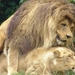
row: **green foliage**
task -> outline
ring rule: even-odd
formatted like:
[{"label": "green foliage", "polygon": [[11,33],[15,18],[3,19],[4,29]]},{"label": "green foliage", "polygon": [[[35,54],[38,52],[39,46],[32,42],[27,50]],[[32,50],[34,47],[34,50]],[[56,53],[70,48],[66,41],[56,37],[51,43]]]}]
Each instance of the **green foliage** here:
[{"label": "green foliage", "polygon": [[[75,73],[71,70],[67,71],[65,71],[65,75],[75,75]],[[59,72],[61,73],[54,72],[54,75],[63,75],[63,73]]]},{"label": "green foliage", "polygon": [[25,75],[25,73],[23,72],[19,72],[21,73],[11,74],[14,75]]},{"label": "green foliage", "polygon": [[68,0],[72,3],[75,3],[75,0]]},{"label": "green foliage", "polygon": [[[68,75],[75,75],[75,73],[71,70],[67,71],[65,71],[65,74]],[[21,73],[13,74],[11,75],[25,75],[25,74],[24,72],[20,72]],[[52,75],[63,75],[61,72],[57,73],[59,72],[54,72],[54,74]],[[27,75],[33,75],[31,74],[26,74]]]},{"label": "green foliage", "polygon": [[12,15],[23,2],[27,0],[0,0],[0,24],[5,20]]},{"label": "green foliage", "polygon": [[20,3],[21,4],[26,0],[20,0],[19,4]]},{"label": "green foliage", "polygon": [[[11,16],[17,9],[20,5],[23,2],[21,0],[0,0],[0,25],[4,20],[6,20],[8,17]],[[24,0],[23,0],[24,1]],[[21,2],[20,1],[21,1]],[[19,3],[20,2],[20,3]]]},{"label": "green foliage", "polygon": [[66,75],[75,75],[75,73],[71,70],[67,71],[66,70]]}]

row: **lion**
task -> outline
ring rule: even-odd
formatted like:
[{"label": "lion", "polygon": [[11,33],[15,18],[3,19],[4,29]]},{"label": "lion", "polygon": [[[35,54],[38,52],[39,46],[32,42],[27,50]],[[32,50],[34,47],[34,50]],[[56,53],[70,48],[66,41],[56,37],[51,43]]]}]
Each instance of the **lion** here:
[{"label": "lion", "polygon": [[[16,73],[17,71],[19,57],[22,55],[26,55],[31,51],[34,49],[38,50],[37,49],[37,48],[42,47],[46,49],[47,49],[54,46],[63,46],[68,48],[73,47],[73,33],[74,29],[73,29],[75,25],[75,5],[64,0],[60,1],[62,0],[29,0],[25,2],[24,3],[14,14],[13,20],[12,18],[11,21],[8,26],[7,31],[7,36],[4,47],[4,51],[7,53],[8,69],[8,75],[11,75],[11,73]],[[17,62],[14,62],[15,61]]]},{"label": "lion", "polygon": [[[29,52],[30,53],[26,56],[24,55],[20,57],[19,61],[18,72],[25,72],[25,75],[31,74],[32,75],[54,75],[52,73],[55,71],[59,72],[58,71],[64,72],[66,70],[74,70],[75,68],[74,69],[75,65],[75,55],[73,51],[72,50],[65,47],[52,47],[48,49],[42,48],[44,47],[40,47],[38,48],[33,50]],[[1,74],[7,73],[7,69],[6,66],[7,68],[7,63],[4,62],[8,62],[7,61],[6,57],[0,65],[0,74]],[[17,62],[16,60],[15,62]]]}]

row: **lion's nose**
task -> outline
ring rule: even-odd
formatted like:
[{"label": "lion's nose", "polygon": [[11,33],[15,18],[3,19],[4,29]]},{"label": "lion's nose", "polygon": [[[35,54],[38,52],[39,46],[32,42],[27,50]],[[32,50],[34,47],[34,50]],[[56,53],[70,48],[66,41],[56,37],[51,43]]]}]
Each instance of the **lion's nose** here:
[{"label": "lion's nose", "polygon": [[67,35],[66,36],[67,38],[71,38],[73,36]]},{"label": "lion's nose", "polygon": [[66,42],[66,40],[61,40],[62,42]]}]

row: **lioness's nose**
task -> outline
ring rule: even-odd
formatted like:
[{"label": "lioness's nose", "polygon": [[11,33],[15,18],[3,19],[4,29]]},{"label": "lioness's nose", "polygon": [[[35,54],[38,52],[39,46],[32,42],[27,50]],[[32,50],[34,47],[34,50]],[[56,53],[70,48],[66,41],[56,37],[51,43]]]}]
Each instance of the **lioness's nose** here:
[{"label": "lioness's nose", "polygon": [[67,38],[72,38],[72,36],[70,35],[66,35]]}]

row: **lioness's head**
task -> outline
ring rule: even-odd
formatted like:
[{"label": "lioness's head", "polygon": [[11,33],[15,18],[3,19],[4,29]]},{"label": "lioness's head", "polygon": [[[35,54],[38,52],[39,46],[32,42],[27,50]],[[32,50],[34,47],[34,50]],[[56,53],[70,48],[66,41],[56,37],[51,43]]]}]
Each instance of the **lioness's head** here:
[{"label": "lioness's head", "polygon": [[53,70],[54,69],[58,71],[62,71],[71,69],[72,71],[74,69],[75,63],[75,59],[74,52],[67,48],[63,47],[58,47],[53,51],[54,57],[52,61],[54,66]]}]

